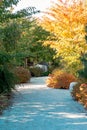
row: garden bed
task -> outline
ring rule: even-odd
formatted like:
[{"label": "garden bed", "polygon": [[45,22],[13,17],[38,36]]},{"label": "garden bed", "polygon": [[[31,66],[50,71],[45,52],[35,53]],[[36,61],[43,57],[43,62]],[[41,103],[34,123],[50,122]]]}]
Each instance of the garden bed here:
[{"label": "garden bed", "polygon": [[10,106],[11,105],[11,101],[12,95],[10,94],[6,95],[8,94],[1,94],[0,97],[0,116],[3,112],[3,110],[4,110]]}]

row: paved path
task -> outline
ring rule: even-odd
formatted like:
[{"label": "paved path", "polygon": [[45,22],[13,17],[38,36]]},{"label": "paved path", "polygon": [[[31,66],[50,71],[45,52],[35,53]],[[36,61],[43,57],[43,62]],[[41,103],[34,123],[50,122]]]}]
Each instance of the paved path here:
[{"label": "paved path", "polygon": [[87,130],[87,115],[85,111],[81,105],[74,101],[73,101],[69,91],[67,90],[62,90],[47,88],[45,84],[45,82],[46,78],[42,78],[33,78],[31,81],[31,83],[25,84],[20,87],[18,87],[18,93],[17,91],[13,100],[13,105],[8,108],[10,109],[5,110],[3,115],[0,118],[0,130]]}]

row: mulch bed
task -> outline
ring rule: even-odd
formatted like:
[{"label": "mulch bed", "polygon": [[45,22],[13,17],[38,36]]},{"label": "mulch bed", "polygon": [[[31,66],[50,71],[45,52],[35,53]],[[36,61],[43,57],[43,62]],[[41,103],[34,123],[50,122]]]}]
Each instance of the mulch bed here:
[{"label": "mulch bed", "polygon": [[0,97],[0,116],[6,108],[10,106],[11,102],[12,95],[10,94],[1,94]]}]

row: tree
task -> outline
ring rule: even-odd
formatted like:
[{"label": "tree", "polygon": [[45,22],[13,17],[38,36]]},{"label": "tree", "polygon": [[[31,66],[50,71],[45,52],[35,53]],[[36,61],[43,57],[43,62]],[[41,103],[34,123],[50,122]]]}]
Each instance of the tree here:
[{"label": "tree", "polygon": [[53,57],[53,54],[56,52],[54,51],[50,48],[48,47],[50,46],[45,47],[41,44],[45,41],[43,40],[46,40],[49,35],[50,37],[50,33],[42,28],[41,26],[37,25],[37,21],[35,19],[29,20],[31,19],[21,19],[21,21],[19,25],[21,29],[21,32],[22,30],[20,41],[19,39],[16,49],[17,50],[13,53],[17,53],[15,54],[18,55],[18,59],[20,58],[22,59],[28,57],[29,57],[29,59],[33,60],[34,63],[41,62],[42,60],[46,62],[52,61]]},{"label": "tree", "polygon": [[17,43],[19,39],[21,34],[19,24],[17,23],[17,19],[24,17],[29,16],[34,13],[36,13],[35,11],[29,10],[29,11],[28,13],[28,9],[25,9],[16,13],[13,14],[11,10],[12,6],[17,4],[19,0],[4,0],[0,2],[0,93],[6,93],[11,92],[12,88],[16,87],[15,86],[15,77],[12,69],[13,69],[14,66],[13,65],[14,61],[16,57],[13,54],[14,50],[15,51]]},{"label": "tree", "polygon": [[21,33],[19,26],[16,22],[11,22],[13,23],[7,23],[7,24],[2,30],[2,36],[3,34],[1,41],[1,42],[3,45],[6,51],[9,52],[14,50],[16,46],[18,40],[19,40]]},{"label": "tree", "polygon": [[79,59],[82,53],[85,53],[87,49],[87,45],[85,39],[85,26],[87,22],[87,10],[84,5],[84,4],[81,0],[75,1],[77,0],[72,0],[72,2],[69,1],[71,0],[64,0],[66,1],[61,0],[57,0],[57,3],[53,3],[53,6],[45,13],[48,15],[43,16],[43,18],[40,22],[40,24],[41,26],[55,35],[57,39],[56,41],[49,40],[44,42],[44,45],[50,45],[50,47],[56,50],[56,57],[60,56],[62,57],[64,62],[66,62],[68,67],[70,66],[73,69],[74,66],[75,70],[79,69],[79,64],[81,64],[81,63]]},{"label": "tree", "polygon": [[40,13],[40,10],[38,10],[34,7],[29,7],[25,9],[23,9],[14,13],[13,12],[14,7],[12,6],[19,4],[17,3],[21,0],[4,0],[0,2],[0,22],[2,22],[2,23],[6,21],[6,22],[10,20],[8,19],[15,19],[23,17],[28,17],[32,16],[32,14]]}]

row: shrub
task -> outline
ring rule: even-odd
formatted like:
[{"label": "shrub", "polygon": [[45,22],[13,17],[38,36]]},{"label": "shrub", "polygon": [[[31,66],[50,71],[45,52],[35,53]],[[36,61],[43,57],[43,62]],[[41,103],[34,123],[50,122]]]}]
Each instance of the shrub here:
[{"label": "shrub", "polygon": [[86,53],[82,55],[81,55],[80,59],[83,65],[83,67],[78,71],[78,75],[82,82],[83,82],[87,81],[87,53]]},{"label": "shrub", "polygon": [[45,72],[44,73],[43,71],[42,76],[48,76],[49,75],[49,71]]},{"label": "shrub", "polygon": [[38,77],[42,76],[43,72],[43,70],[39,67],[30,67],[30,71],[32,76],[37,77]]},{"label": "shrub", "polygon": [[53,74],[50,74],[48,79],[47,80],[47,85],[48,87],[57,88],[68,89],[71,82],[77,81],[76,80],[75,76],[73,76],[73,75],[63,71],[63,70],[56,69],[51,73]]},{"label": "shrub", "polygon": [[83,104],[86,109],[87,109],[87,83],[85,83],[78,85],[74,86],[73,91],[71,93],[73,98],[78,101],[82,104]]},{"label": "shrub", "polygon": [[0,94],[0,116],[3,112],[3,110],[4,110],[8,107],[9,107],[10,104],[11,106],[11,100],[10,100],[12,97],[11,93],[9,94]]},{"label": "shrub", "polygon": [[3,68],[0,68],[0,93],[7,93],[11,92],[11,90],[15,88],[15,84],[16,80],[14,74],[9,70],[7,66],[5,67],[4,65]]},{"label": "shrub", "polygon": [[28,69],[26,69],[22,67],[16,67],[14,70],[14,72],[17,77],[19,81],[16,82],[19,83],[25,83],[30,80],[31,76],[31,75]]},{"label": "shrub", "polygon": [[0,50],[0,93],[7,93],[11,92],[11,90],[15,88],[15,82],[16,80],[14,75],[12,71],[13,66],[12,68],[12,61],[11,63],[12,60],[10,54],[2,50],[1,52]]}]

